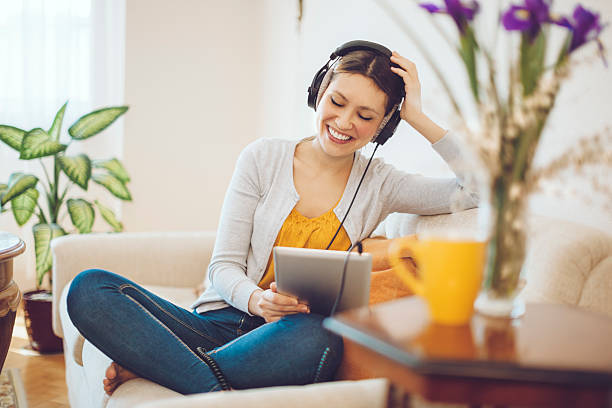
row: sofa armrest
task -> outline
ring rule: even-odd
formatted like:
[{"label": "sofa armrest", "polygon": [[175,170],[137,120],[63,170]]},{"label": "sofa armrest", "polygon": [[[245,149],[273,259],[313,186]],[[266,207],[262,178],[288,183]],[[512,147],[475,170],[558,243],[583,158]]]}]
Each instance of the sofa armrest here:
[{"label": "sofa armrest", "polygon": [[177,397],[139,404],[136,408],[182,408],[195,407],[222,408],[242,407],[247,408],[283,408],[287,407],[298,408],[335,407],[360,408],[382,408],[387,407],[389,396],[389,383],[387,379],[380,378],[367,380],[331,382],[301,386],[288,386],[264,388],[226,392],[216,392]]},{"label": "sofa armrest", "polygon": [[214,246],[215,231],[202,231],[202,232],[93,234],[64,236],[53,240],[51,245],[53,254],[53,278],[52,282],[53,300],[53,330],[60,337],[62,332],[59,317],[59,298],[64,288],[77,274],[86,269],[97,268],[108,270],[126,277],[142,285],[153,285],[195,288],[204,281]]},{"label": "sofa armrest", "polygon": [[594,228],[562,220],[538,216],[529,218],[528,252],[524,265],[526,286],[521,295],[528,302],[560,303],[583,307],[589,310],[612,316],[612,261],[612,236]]}]

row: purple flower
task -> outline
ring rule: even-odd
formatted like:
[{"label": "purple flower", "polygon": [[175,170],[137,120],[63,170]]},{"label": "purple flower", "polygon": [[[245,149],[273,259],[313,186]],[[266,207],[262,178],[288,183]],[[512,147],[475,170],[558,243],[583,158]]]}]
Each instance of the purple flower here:
[{"label": "purple flower", "polygon": [[577,5],[573,13],[571,22],[568,18],[564,17],[554,22],[557,24],[568,28],[572,33],[571,41],[568,52],[570,53],[584,44],[590,41],[594,40],[598,41],[601,52],[602,46],[598,39],[599,35],[605,26],[600,23],[599,18],[600,18],[599,14],[591,12],[580,5]]},{"label": "purple flower", "polygon": [[444,0],[446,7],[439,7],[432,3],[422,3],[418,5],[431,13],[444,13],[448,14],[452,17],[461,33],[464,33],[467,25],[468,21],[472,21],[475,15],[479,10],[479,3],[475,0],[470,1],[469,4],[464,4],[459,0]]},{"label": "purple flower", "polygon": [[547,23],[552,21],[550,17],[549,9],[551,0],[525,0],[524,5],[520,6],[513,5],[502,15],[502,23],[506,29],[510,31],[515,30],[521,31],[526,33],[531,42],[535,39],[539,33],[543,23]]}]

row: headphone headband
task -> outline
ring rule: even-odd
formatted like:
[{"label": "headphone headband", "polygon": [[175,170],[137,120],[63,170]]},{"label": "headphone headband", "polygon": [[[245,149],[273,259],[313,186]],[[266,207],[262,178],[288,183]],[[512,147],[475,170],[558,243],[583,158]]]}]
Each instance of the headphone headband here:
[{"label": "headphone headband", "polygon": [[370,51],[374,51],[380,54],[389,58],[391,57],[392,53],[390,50],[382,45],[373,42],[362,40],[354,40],[343,44],[334,50],[330,56],[330,60],[333,60],[339,57],[341,57],[351,52],[361,50]]}]

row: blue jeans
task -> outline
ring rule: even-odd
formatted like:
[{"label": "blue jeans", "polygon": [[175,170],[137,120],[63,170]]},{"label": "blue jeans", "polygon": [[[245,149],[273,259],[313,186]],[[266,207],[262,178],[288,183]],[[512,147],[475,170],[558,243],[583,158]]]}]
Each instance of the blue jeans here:
[{"label": "blue jeans", "polygon": [[[223,379],[234,389],[287,385],[298,385],[331,380],[341,360],[343,349],[342,339],[322,327],[323,316],[315,314],[300,314],[288,315],[273,323],[265,323],[261,317],[250,315],[232,307],[202,313],[192,312],[177,306],[157,296],[122,276],[103,270],[92,269],[80,273],[73,281],[67,297],[68,313],[72,321],[82,335],[105,354],[120,365],[143,377],[183,394],[217,391],[222,389]],[[216,374],[210,360],[221,372]]]}]

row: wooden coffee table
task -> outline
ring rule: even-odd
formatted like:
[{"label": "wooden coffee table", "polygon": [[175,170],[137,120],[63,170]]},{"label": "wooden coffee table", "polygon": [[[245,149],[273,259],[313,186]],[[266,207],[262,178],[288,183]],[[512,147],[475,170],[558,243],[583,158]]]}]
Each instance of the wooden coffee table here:
[{"label": "wooden coffee table", "polygon": [[14,235],[0,231],[0,370],[2,369],[10,344],[17,308],[21,299],[21,294],[16,283],[13,280],[13,258],[25,251],[25,244],[21,239]]},{"label": "wooden coffee table", "polygon": [[570,407],[612,407],[612,318],[570,306],[550,304],[526,304],[526,314],[519,320],[494,319],[475,314],[469,325],[458,327],[442,326],[430,322],[427,307],[419,297],[409,297],[373,306],[341,313],[324,321],[324,326],[345,338],[345,360],[338,376],[347,379],[386,377],[395,385],[410,393],[415,393],[430,401],[454,403],[531,406]]}]

